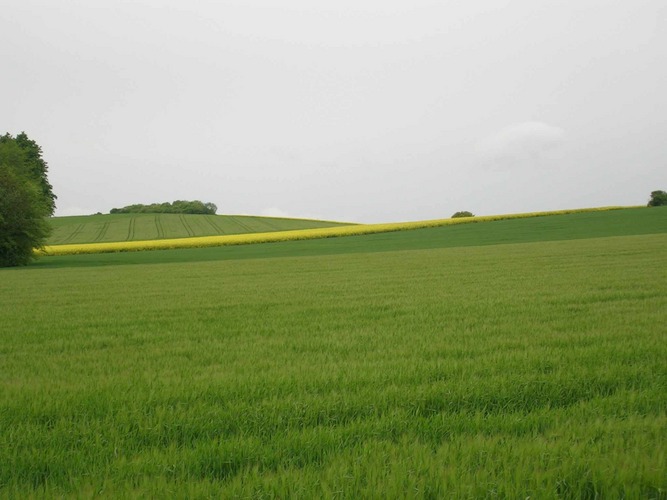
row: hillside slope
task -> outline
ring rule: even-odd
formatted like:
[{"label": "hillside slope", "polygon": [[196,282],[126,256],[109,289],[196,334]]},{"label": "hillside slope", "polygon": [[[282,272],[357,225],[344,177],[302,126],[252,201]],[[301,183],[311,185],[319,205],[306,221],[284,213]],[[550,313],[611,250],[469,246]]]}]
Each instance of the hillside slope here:
[{"label": "hillside slope", "polygon": [[503,244],[628,236],[667,233],[667,207],[653,208],[632,208],[619,210],[591,212],[475,223],[353,236],[230,246],[199,248],[189,248],[143,252],[104,253],[83,255],[60,255],[38,260],[33,266],[59,267],[127,264],[256,259],[279,257],[312,256],[432,249],[441,248],[484,246]]},{"label": "hillside slope", "polygon": [[46,244],[51,245],[95,243],[196,237],[201,236],[228,235],[330,227],[348,224],[328,221],[250,216],[174,214],[111,214],[84,216],[56,217],[51,219],[53,233]]}]

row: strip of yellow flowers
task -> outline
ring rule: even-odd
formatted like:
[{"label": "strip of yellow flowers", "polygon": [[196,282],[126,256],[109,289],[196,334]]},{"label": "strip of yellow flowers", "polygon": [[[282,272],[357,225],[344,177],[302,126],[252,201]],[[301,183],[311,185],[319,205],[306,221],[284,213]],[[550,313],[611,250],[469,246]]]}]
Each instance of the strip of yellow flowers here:
[{"label": "strip of yellow flowers", "polygon": [[41,255],[61,255],[105,253],[168,249],[211,247],[313,239],[381,233],[442,226],[555,215],[612,210],[628,207],[610,207],[590,208],[528,213],[429,220],[412,222],[372,224],[362,224],[324,228],[232,235],[222,235],[169,239],[82,244],[71,244],[48,246],[35,251]]}]

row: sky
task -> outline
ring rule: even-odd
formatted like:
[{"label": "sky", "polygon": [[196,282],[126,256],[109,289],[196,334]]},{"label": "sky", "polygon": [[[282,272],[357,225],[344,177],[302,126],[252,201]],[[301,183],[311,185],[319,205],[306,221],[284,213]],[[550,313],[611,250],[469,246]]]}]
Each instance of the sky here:
[{"label": "sky", "polygon": [[57,198],[56,215],[91,214],[131,204],[197,199],[218,205],[218,213],[298,217],[357,222],[385,222],[445,218],[462,209],[481,215],[616,205],[645,205],[652,190],[667,190],[667,2],[663,0],[131,0],[0,0],[0,134],[25,132],[42,147]]}]

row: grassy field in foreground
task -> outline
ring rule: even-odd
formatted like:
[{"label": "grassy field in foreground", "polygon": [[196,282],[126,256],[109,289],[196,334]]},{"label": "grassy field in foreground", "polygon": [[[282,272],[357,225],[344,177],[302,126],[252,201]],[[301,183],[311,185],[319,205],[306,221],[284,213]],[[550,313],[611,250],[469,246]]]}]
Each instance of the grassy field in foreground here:
[{"label": "grassy field in foreground", "polygon": [[[32,267],[0,271],[0,367],[0,496],[204,497],[479,498],[664,498],[667,494],[667,329],[667,234],[657,218],[651,234],[526,243],[531,232],[512,228],[520,243],[416,249],[430,238],[402,242],[403,250],[373,247],[387,245],[366,240],[371,251],[281,258],[270,257],[186,262],[77,267],[65,259],[102,256],[51,257]],[[144,252],[155,257],[170,252]]]},{"label": "grassy field in foreground", "polygon": [[230,235],[328,227],[333,227],[347,224],[327,221],[249,216],[172,214],[108,214],[104,215],[57,217],[49,219],[54,231],[48,241],[48,245],[96,243],[195,237],[217,235]]}]

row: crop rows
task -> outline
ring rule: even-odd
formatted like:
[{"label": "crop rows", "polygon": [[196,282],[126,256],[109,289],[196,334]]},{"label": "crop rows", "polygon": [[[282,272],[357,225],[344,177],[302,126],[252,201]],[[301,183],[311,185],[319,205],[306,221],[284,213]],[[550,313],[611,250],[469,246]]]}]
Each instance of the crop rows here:
[{"label": "crop rows", "polygon": [[54,231],[48,242],[49,245],[97,243],[178,238],[187,238],[195,236],[206,236],[228,234],[241,234],[249,232],[263,232],[335,226],[341,224],[332,222],[241,216],[217,216],[180,214],[115,214],[68,217],[59,217],[51,219]]}]

